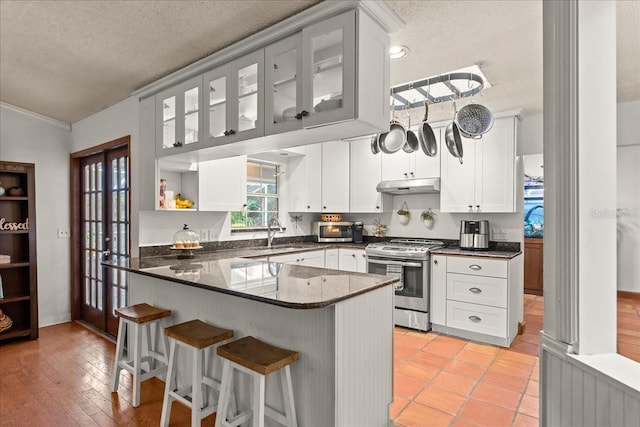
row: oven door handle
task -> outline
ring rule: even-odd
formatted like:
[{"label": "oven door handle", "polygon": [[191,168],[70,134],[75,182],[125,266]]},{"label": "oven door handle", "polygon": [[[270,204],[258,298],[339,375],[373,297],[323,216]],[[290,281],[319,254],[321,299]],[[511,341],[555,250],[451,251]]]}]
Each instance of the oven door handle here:
[{"label": "oven door handle", "polygon": [[371,263],[387,265],[397,265],[405,267],[415,267],[419,268],[423,265],[420,263],[402,261],[384,260],[368,258],[368,262]]}]

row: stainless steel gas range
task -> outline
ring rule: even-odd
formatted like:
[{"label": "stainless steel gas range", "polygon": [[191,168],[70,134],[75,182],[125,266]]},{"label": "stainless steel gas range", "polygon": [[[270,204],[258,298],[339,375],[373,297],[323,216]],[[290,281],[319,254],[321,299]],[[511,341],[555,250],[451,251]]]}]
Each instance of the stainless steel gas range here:
[{"label": "stainless steel gas range", "polygon": [[429,313],[430,297],[430,251],[444,246],[444,242],[418,239],[396,239],[386,242],[378,242],[369,244],[365,250],[367,257],[367,269],[369,273],[399,276],[400,282],[396,285],[394,319],[396,325],[427,331],[431,329]]}]

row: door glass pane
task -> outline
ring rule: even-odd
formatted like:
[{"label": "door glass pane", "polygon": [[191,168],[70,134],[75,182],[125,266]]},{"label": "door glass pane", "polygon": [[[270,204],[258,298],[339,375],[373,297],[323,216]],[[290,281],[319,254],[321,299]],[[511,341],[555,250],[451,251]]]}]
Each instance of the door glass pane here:
[{"label": "door glass pane", "polygon": [[88,165],[87,164],[84,168],[84,192],[89,191],[90,179],[90,166]]},{"label": "door glass pane", "polygon": [[176,100],[175,96],[173,96],[163,100],[162,104],[163,112],[163,133],[162,138],[163,144],[163,148],[170,148],[174,146],[175,140],[175,131],[176,123],[175,119],[176,109]]},{"label": "door glass pane", "polygon": [[210,137],[216,137],[223,136],[226,129],[226,76],[223,76],[209,83],[209,129]]},{"label": "door glass pane", "polygon": [[273,67],[273,112],[274,116],[273,119],[274,123],[291,120],[295,120],[295,114],[297,114],[296,104],[297,90],[297,71],[296,66],[297,62],[297,48],[292,48],[274,56],[273,63],[269,65]]},{"label": "door glass pane", "polygon": [[343,87],[343,29],[339,29],[317,36],[312,39],[312,45],[314,62],[313,69],[313,103],[315,112],[337,109],[342,107]]},{"label": "door glass pane", "polygon": [[258,110],[258,64],[254,63],[243,68],[238,71],[238,96],[239,102],[238,115],[238,130],[241,131],[255,129],[256,125]]},{"label": "door glass pane", "polygon": [[184,140],[185,144],[189,144],[198,142],[199,136],[199,126],[198,128],[199,120],[199,88],[196,87],[186,91],[184,95],[185,101],[185,131]]}]

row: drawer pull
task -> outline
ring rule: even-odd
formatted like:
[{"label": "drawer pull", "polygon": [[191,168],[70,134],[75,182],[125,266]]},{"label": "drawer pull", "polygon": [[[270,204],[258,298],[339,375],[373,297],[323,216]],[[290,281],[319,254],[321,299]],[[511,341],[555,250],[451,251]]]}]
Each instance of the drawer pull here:
[{"label": "drawer pull", "polygon": [[468,317],[472,322],[477,322],[475,323],[481,322],[482,319],[480,317],[473,315]]},{"label": "drawer pull", "polygon": [[483,291],[481,289],[476,287],[471,287],[473,288],[469,288],[470,293],[479,294]]},{"label": "drawer pull", "polygon": [[469,268],[475,271],[478,271],[482,269],[483,268],[479,265],[475,264],[471,265],[470,264]]}]

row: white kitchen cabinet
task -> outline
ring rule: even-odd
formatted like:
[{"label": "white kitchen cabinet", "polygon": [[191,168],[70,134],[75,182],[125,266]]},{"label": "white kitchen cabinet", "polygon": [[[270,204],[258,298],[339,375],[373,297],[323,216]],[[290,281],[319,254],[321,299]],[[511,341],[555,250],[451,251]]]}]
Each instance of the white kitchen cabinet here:
[{"label": "white kitchen cabinet", "polygon": [[321,192],[322,196],[322,207],[321,212],[349,212],[349,142],[345,141],[330,141],[322,144],[322,188]]},{"label": "white kitchen cabinet", "polygon": [[194,150],[202,147],[201,130],[202,80],[202,75],[188,80],[157,94],[155,98],[156,102],[156,156],[158,157],[176,154],[181,152]]},{"label": "white kitchen cabinet", "polygon": [[320,212],[322,205],[322,168],[320,167],[322,160],[322,143],[296,148],[304,155],[298,158],[290,160],[284,176],[287,181],[288,188],[287,195],[289,198],[289,211],[294,212]]},{"label": "white kitchen cabinet", "polygon": [[350,176],[349,185],[350,189],[349,193],[350,199],[349,208],[349,212],[355,213],[384,212],[390,211],[392,207],[392,196],[387,193],[379,193],[376,188],[377,184],[381,181],[382,167],[381,169],[382,157],[380,154],[374,155],[371,149],[371,137],[361,138],[350,142]]},{"label": "white kitchen cabinet", "polygon": [[434,324],[446,326],[446,308],[447,300],[446,295],[447,264],[447,257],[443,255],[433,255],[431,258],[431,284],[430,313],[430,321]]},{"label": "white kitchen cabinet", "polygon": [[205,73],[203,78],[205,91],[204,102],[204,124],[205,146],[224,145],[238,141],[256,138],[264,135],[264,49],[260,49]]},{"label": "white kitchen cabinet", "polygon": [[339,248],[339,269],[345,271],[366,273],[367,269],[366,260],[366,255],[364,249]]},{"label": "white kitchen cabinet", "polygon": [[326,249],[325,252],[325,268],[338,270],[339,268],[339,250],[337,249]]},{"label": "white kitchen cabinet", "polygon": [[[425,154],[421,148],[411,153],[407,153],[402,149],[394,153],[388,154],[384,153],[380,153],[382,164],[382,180],[397,180],[417,178],[427,178],[440,177],[441,169],[440,165],[441,151],[441,129],[437,128],[433,131],[438,145],[437,154],[432,157]],[[417,133],[417,127],[413,130]]]},{"label": "white kitchen cabinet", "polygon": [[139,209],[142,211],[156,209],[158,202],[157,198],[159,178],[157,175],[157,161],[155,155],[156,146],[155,127],[156,116],[155,109],[156,104],[155,97],[150,97],[140,101],[139,106],[139,144],[138,169],[139,183],[137,190],[133,189],[132,197],[137,197],[139,201]]},{"label": "white kitchen cabinet", "polygon": [[523,289],[523,256],[519,255],[510,259],[495,259],[478,256],[453,256],[433,255],[432,262],[431,322],[434,331],[492,344],[508,347],[518,333],[518,324],[522,319]]},{"label": "white kitchen cabinet", "polygon": [[271,256],[267,258],[268,261],[307,266],[312,267],[325,268],[325,250],[317,250],[315,251],[307,251],[303,252],[279,255]]},{"label": "white kitchen cabinet", "polygon": [[205,161],[199,163],[198,177],[198,209],[201,211],[241,211],[245,209],[247,200],[246,168],[247,156],[236,156],[228,158],[215,160]]},{"label": "white kitchen cabinet", "polygon": [[516,155],[516,117],[511,117],[496,119],[492,129],[480,139],[476,140],[472,139],[462,138],[463,148],[463,164],[457,158],[447,155],[442,158],[441,167],[441,212],[483,212],[487,213],[516,211],[516,177],[515,173]]}]

